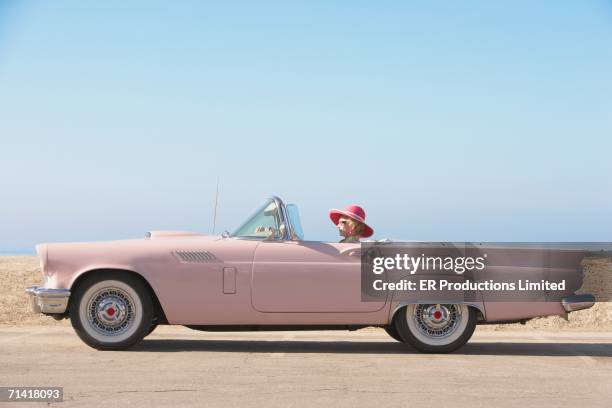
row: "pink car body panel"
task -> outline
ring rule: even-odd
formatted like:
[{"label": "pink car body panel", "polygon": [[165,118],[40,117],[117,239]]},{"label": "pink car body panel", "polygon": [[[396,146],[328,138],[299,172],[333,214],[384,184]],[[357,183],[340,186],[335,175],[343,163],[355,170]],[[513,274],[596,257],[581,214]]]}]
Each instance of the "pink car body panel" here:
[{"label": "pink car body panel", "polygon": [[[102,242],[47,244],[38,247],[48,278],[46,286],[50,288],[72,288],[79,277],[88,272],[103,269],[115,269],[135,272],[143,277],[153,289],[163,309],[169,324],[196,325],[388,325],[396,309],[404,304],[387,297],[386,301],[360,302],[360,244],[333,243],[302,241],[273,241],[242,239],[170,231],[150,233],[148,239]],[[488,302],[475,303],[486,321],[506,321],[566,313],[561,304],[554,302]]]},{"label": "pink car body panel", "polygon": [[[357,298],[350,296],[339,296],[340,304],[350,301],[353,308],[342,307],[342,313],[326,313],[319,307],[306,311],[290,306],[289,311],[282,313],[270,313],[256,310],[253,306],[251,287],[254,276],[259,289],[268,293],[273,301],[282,302],[283,296],[273,285],[269,285],[261,275],[253,275],[254,269],[261,273],[278,273],[273,267],[269,272],[253,267],[253,259],[257,246],[262,245],[261,257],[271,256],[270,250],[276,243],[249,240],[202,236],[177,236],[169,233],[168,238],[101,242],[46,244],[45,250],[53,261],[47,264],[48,281],[46,286],[50,288],[71,288],[81,275],[90,271],[108,269],[126,270],[138,273],[148,282],[155,292],[170,324],[196,324],[219,325],[267,324],[379,324],[388,317],[383,304],[377,306],[375,313],[365,313],[365,309],[359,306],[359,288],[356,287]],[[176,251],[195,252],[204,250],[212,254],[217,258],[209,262],[184,262],[176,256]],[[351,261],[353,268],[349,271],[344,265],[339,265],[340,277],[359,283],[359,257]],[[234,293],[224,293],[224,278],[228,269],[234,269]],[[304,263],[297,259],[291,263],[298,270],[308,274],[309,255],[305,254]],[[337,295],[331,296],[322,306],[333,312],[339,309],[333,306]],[[334,275],[335,267],[320,269],[320,273],[327,269]],[[309,300],[315,304],[320,301],[321,297],[315,297]],[[299,248],[291,243],[285,243],[288,247]],[[316,287],[311,287],[309,292],[315,294]],[[273,265],[266,261],[261,265]],[[347,278],[352,272],[354,279]],[[300,264],[306,268],[299,269]]]},{"label": "pink car body panel", "polygon": [[379,311],[384,308],[386,302],[361,302],[361,266],[359,252],[360,244],[293,241],[273,242],[261,242],[255,252],[252,276],[252,300],[254,309],[261,312],[340,313],[371,313]]}]

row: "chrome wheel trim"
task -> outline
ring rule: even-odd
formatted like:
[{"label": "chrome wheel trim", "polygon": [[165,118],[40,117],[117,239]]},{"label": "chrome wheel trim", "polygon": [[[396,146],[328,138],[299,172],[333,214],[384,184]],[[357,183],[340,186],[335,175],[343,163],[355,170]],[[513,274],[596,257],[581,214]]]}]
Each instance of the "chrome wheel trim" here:
[{"label": "chrome wheel trim", "polygon": [[465,331],[467,327],[469,314],[468,306],[461,304],[413,304],[407,306],[406,314],[407,324],[413,336],[423,343],[434,346],[443,346],[451,343],[458,339]]},{"label": "chrome wheel trim", "polygon": [[115,336],[120,334],[128,329],[134,318],[134,303],[129,294],[118,288],[112,287],[108,287],[100,290],[92,296],[87,305],[88,315],[88,323],[96,330],[102,334],[111,336]]},{"label": "chrome wheel trim", "polygon": [[141,324],[143,318],[142,305],[139,296],[131,286],[121,281],[113,280],[104,280],[89,287],[81,299],[79,307],[79,316],[84,330],[97,341],[104,343],[114,343],[123,341],[132,336]]}]

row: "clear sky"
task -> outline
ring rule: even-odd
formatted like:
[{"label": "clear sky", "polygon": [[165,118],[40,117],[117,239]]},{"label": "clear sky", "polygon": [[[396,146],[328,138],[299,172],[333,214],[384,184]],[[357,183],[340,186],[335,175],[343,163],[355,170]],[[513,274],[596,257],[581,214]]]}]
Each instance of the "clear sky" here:
[{"label": "clear sky", "polygon": [[326,210],[356,202],[364,207],[376,238],[471,241],[612,241],[612,1],[346,1],[209,2],[191,1],[0,1],[0,251],[27,249],[40,242],[140,237],[150,229],[211,230],[216,179],[221,177],[217,231],[235,228],[267,195],[276,194],[300,207],[306,238],[336,240],[337,236]]}]

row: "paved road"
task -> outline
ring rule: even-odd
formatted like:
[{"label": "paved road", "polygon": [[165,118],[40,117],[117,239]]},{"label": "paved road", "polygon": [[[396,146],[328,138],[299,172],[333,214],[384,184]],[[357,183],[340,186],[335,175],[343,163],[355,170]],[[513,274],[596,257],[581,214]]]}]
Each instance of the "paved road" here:
[{"label": "paved road", "polygon": [[161,327],[131,352],[100,352],[84,346],[69,327],[0,327],[0,386],[64,386],[66,401],[57,406],[158,406],[288,407],[299,406],[354,407],[437,406],[494,407],[612,407],[612,332],[541,332],[523,330],[512,332],[478,331],[467,346],[452,355],[430,355],[418,354],[393,341],[381,329],[350,332],[203,333],[180,327]]}]

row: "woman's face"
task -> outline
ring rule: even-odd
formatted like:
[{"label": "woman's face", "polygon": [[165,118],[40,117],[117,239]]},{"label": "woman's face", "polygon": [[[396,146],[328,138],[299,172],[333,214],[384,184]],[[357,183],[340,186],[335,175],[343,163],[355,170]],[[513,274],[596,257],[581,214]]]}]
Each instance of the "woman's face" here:
[{"label": "woman's face", "polygon": [[356,222],[353,220],[347,217],[340,217],[338,222],[337,227],[341,236],[346,237],[352,236],[356,226]]}]

